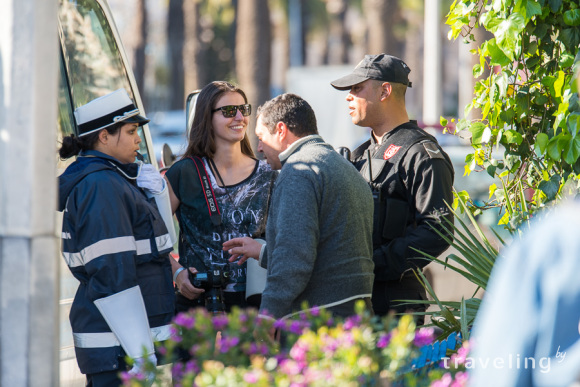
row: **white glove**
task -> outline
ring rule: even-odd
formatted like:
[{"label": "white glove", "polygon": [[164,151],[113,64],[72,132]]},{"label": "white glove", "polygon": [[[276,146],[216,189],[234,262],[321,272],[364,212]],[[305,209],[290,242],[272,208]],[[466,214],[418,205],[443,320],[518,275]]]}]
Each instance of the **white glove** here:
[{"label": "white glove", "polygon": [[155,195],[161,193],[165,187],[165,183],[163,178],[153,165],[149,164],[142,164],[136,181],[138,186],[146,190]]},{"label": "white glove", "polygon": [[155,354],[151,354],[146,357],[143,357],[134,359],[134,365],[128,373],[133,376],[141,375],[145,377],[145,381],[147,386],[151,386],[155,378],[155,373],[150,371],[146,371],[146,363],[152,363],[155,367],[157,364],[157,359]]}]

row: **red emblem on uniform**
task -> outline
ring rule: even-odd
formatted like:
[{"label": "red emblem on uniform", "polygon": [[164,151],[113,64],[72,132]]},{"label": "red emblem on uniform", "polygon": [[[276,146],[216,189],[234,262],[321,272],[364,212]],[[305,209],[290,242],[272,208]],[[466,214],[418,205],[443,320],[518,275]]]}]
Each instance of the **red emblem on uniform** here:
[{"label": "red emblem on uniform", "polygon": [[394,156],[398,151],[401,147],[402,146],[398,146],[391,144],[386,150],[384,153],[383,158],[385,160],[387,160]]}]

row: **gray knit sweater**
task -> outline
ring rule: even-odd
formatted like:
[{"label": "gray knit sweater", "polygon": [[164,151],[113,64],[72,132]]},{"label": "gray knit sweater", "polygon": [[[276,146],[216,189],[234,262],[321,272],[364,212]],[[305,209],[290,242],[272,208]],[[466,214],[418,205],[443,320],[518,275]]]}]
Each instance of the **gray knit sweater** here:
[{"label": "gray knit sweater", "polygon": [[274,187],[266,231],[266,253],[262,263],[268,270],[266,287],[263,294],[260,312],[268,314],[276,318],[282,318],[302,309],[302,302],[307,301],[309,306],[333,306],[358,298],[371,296],[373,280],[372,240],[373,202],[370,188],[352,164],[342,157],[318,136],[310,136],[308,140],[297,147],[285,161]]}]

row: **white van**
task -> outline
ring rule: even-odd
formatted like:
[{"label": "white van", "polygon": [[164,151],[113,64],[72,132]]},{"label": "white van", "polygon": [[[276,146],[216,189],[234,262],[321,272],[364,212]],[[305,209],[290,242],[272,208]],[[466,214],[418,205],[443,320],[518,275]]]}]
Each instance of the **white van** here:
[{"label": "white van", "polygon": [[[58,27],[60,46],[60,75],[59,79],[57,141],[72,133],[78,133],[74,115],[74,109],[96,98],[121,88],[125,88],[140,110],[144,111],[135,80],[127,59],[108,5],[105,0],[60,0],[58,11]],[[84,386],[87,380],[80,372],[76,362],[72,333],[68,317],[71,305],[78,286],[78,281],[72,277],[65,261],[61,258],[60,274],[60,387]],[[147,125],[140,127],[139,134],[142,139],[140,151],[147,161],[157,166],[153,151],[149,129]],[[63,162],[56,156],[59,175],[74,159]],[[62,228],[58,224],[57,231]]]}]

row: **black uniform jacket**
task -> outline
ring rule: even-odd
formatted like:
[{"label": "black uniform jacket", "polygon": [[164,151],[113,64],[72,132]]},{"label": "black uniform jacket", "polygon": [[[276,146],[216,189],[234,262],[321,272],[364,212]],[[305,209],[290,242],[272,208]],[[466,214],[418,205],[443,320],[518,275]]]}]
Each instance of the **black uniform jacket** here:
[{"label": "black uniform jacket", "polygon": [[453,222],[453,215],[447,205],[451,205],[453,200],[452,188],[454,176],[454,172],[450,159],[438,144],[436,139],[417,126],[414,122],[408,122],[385,134],[380,145],[372,137],[353,152],[352,161],[372,188],[375,202],[373,233],[373,257],[375,264],[375,281],[387,281],[400,279],[403,273],[412,268],[425,266],[429,261],[418,258],[420,255],[413,248],[437,257],[450,246],[433,230],[432,226],[437,227],[437,221],[441,215]]}]

